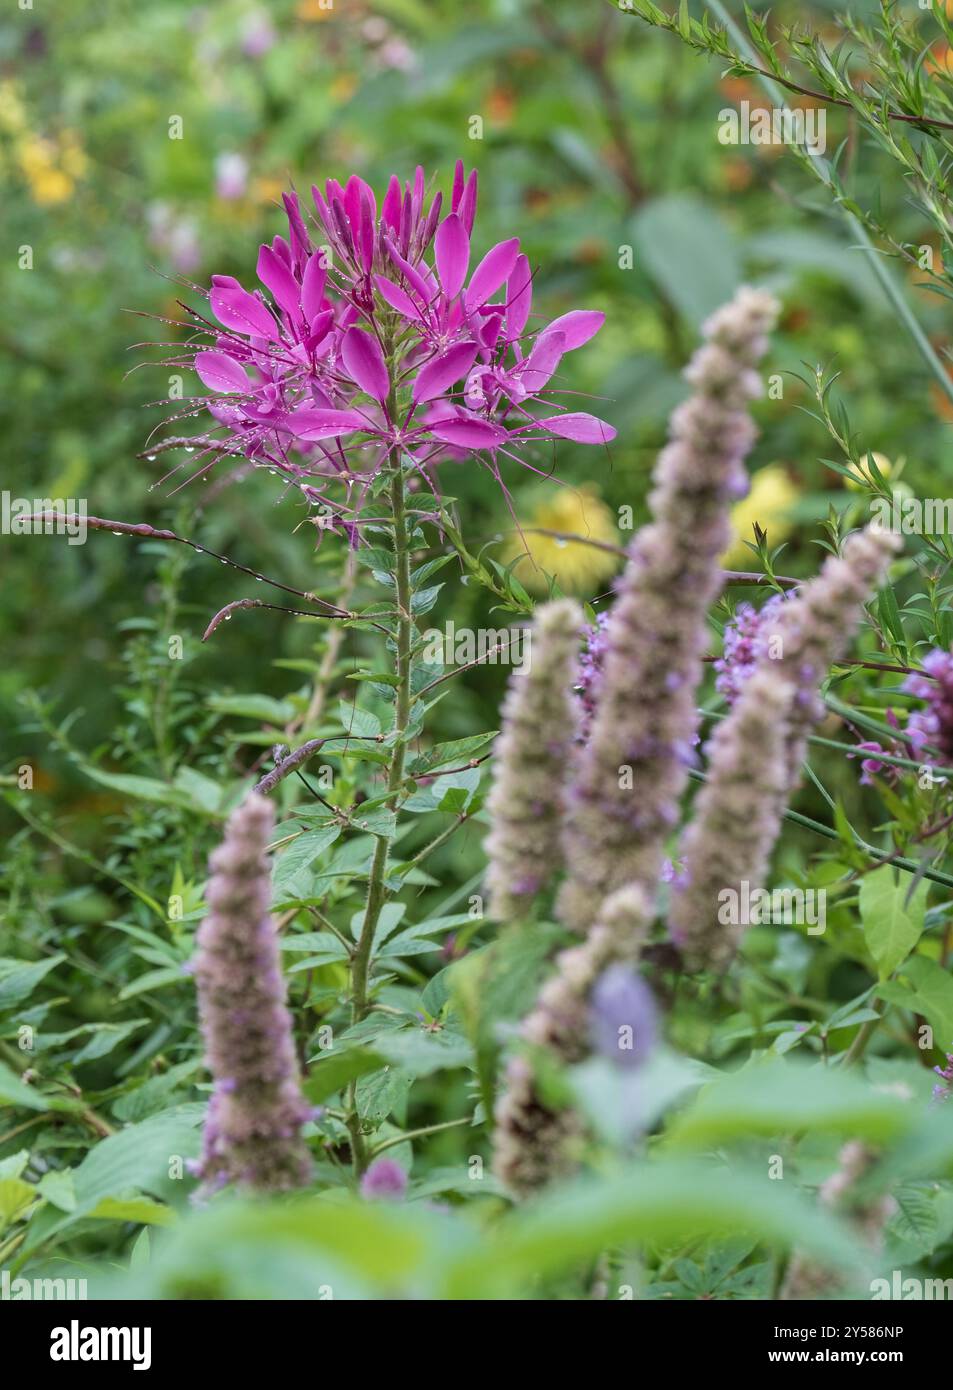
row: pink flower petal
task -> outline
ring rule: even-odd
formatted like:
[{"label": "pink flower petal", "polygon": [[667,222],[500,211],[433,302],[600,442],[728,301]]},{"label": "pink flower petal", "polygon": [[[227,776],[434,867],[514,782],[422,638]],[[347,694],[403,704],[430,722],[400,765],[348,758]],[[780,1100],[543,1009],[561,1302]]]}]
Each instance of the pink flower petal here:
[{"label": "pink flower petal", "polygon": [[402,199],[401,187],[396,175],[391,175],[387,191],[382,206],[382,221],[395,232],[399,231]]},{"label": "pink flower petal", "polygon": [[537,420],[531,428],[539,428],[563,438],[582,443],[600,444],[609,442],[616,437],[617,432],[612,426],[592,415],[584,412],[575,412]]},{"label": "pink flower petal", "polygon": [[466,296],[467,303],[472,306],[482,304],[507,280],[513,271],[519,251],[519,238],[513,238],[492,248],[482,260],[474,272]]},{"label": "pink flower petal", "polygon": [[445,294],[452,300],[458,295],[464,283],[469,265],[470,251],[469,238],[459,217],[452,213],[438,227],[435,239],[435,253],[438,273]]},{"label": "pink flower petal", "polygon": [[307,322],[311,325],[321,310],[327,275],[323,251],[316,251],[308,260],[304,270],[301,295],[301,303]]},{"label": "pink flower petal", "polygon": [[277,304],[296,321],[300,317],[299,288],[285,261],[269,246],[261,245],[257,265],[257,275],[262,284],[271,291]]},{"label": "pink flower petal", "polygon": [[454,210],[458,213],[468,235],[472,235],[476,211],[478,191],[478,180],[477,169],[472,170],[462,194],[459,204]]},{"label": "pink flower petal", "polygon": [[555,371],[563,354],[565,343],[562,333],[547,331],[537,338],[532,351],[517,374],[520,385],[529,396],[535,395],[545,387]]},{"label": "pink flower petal", "polygon": [[212,351],[204,351],[196,354],[194,361],[195,369],[201,380],[209,389],[220,393],[239,392],[246,393],[249,389],[249,381],[241,365],[223,353]]},{"label": "pink flower petal", "polygon": [[400,314],[417,322],[422,322],[421,313],[409,296],[401,289],[391,281],[379,275],[374,277],[375,286],[383,299]]},{"label": "pink flower petal", "polygon": [[387,369],[379,344],[369,333],[359,327],[350,327],[344,337],[342,343],[342,355],[345,367],[352,380],[362,389],[378,401],[384,401],[388,396],[390,385]]},{"label": "pink flower petal", "polygon": [[211,309],[215,316],[226,328],[243,334],[262,337],[274,341],[278,339],[278,332],[272,315],[261,301],[243,289],[238,281],[228,276],[214,276],[210,299]]},{"label": "pink flower petal", "polygon": [[605,314],[599,311],[577,310],[568,313],[554,320],[545,330],[547,334],[554,331],[561,332],[565,338],[564,350],[568,351],[579,347],[594,337],[604,324]]},{"label": "pink flower petal", "polygon": [[478,349],[476,343],[465,342],[454,345],[421,368],[414,382],[412,396],[415,404],[434,399],[443,394],[457,381],[468,373],[475,360]]},{"label": "pink flower petal", "polygon": [[368,428],[368,422],[357,411],[347,410],[302,408],[292,413],[287,419],[287,428],[297,437],[308,440],[319,440],[354,431]]},{"label": "pink flower petal", "polygon": [[495,448],[508,438],[508,432],[500,426],[483,420],[459,419],[438,422],[430,427],[431,434],[436,438],[451,445],[468,448]]},{"label": "pink flower petal", "polygon": [[424,304],[428,304],[433,297],[433,291],[416,268],[411,265],[397,250],[390,241],[385,239],[385,246],[394,264],[401,272],[407,282]]},{"label": "pink flower petal", "polygon": [[532,299],[532,278],[528,258],[524,255],[519,255],[507,284],[506,315],[507,334],[510,340],[514,341],[520,337],[528,320]]}]

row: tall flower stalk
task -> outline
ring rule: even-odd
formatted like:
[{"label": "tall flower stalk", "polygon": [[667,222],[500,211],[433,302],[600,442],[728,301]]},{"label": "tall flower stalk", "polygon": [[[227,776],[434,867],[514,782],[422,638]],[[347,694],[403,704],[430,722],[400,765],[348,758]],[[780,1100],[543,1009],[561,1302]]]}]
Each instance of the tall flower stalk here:
[{"label": "tall flower stalk", "polygon": [[695,689],[701,677],[707,612],[721,582],[719,559],[730,539],[729,508],[748,486],[743,462],[756,434],[747,409],[762,387],[754,366],[763,354],[778,307],[770,296],[746,287],[705,325],[706,340],[685,371],[693,393],[672,415],[670,441],[658,459],[649,503],[653,519],[636,537],[605,632],[606,647],[597,706],[569,795],[565,849],[569,872],[558,901],[561,914],[571,928],[587,930],[606,895],[632,882],[648,889],[659,880],[665,836],[675,824],[696,728]]},{"label": "tall flower stalk", "polygon": [[292,1031],[274,924],[269,914],[270,870],[266,849],[274,824],[274,809],[264,797],[251,794],[229,818],[223,841],[210,857],[209,911],[197,935],[198,950],[194,967],[207,1062],[215,1082],[204,1128],[202,1157],[196,1167],[205,1194],[231,1183],[256,1191],[276,1191],[306,1184],[312,1163],[300,1129],[312,1113],[300,1091]]},{"label": "tall flower stalk", "polygon": [[865,606],[884,579],[890,562],[903,546],[898,536],[874,523],[846,538],[840,555],[828,556],[818,576],[806,583],[797,595],[780,604],[772,615],[770,638],[761,659],[761,668],[773,668],[796,687],[788,723],[786,793],[792,792],[799,782],[809,734],[824,716],[824,704],[818,693],[832,663],[842,655],[863,614]]},{"label": "tall flower stalk", "polygon": [[731,714],[718,725],[707,749],[707,781],[695,800],[692,820],[682,838],[679,856],[685,866],[672,893],[669,915],[670,935],[683,951],[688,968],[724,969],[730,964],[745,928],[738,915],[724,914],[725,893],[742,897],[745,885],[760,889],[766,876],[771,851],[778,834],[787,786],[788,721],[795,692],[793,686],[776,673],[763,668],[749,679]]},{"label": "tall flower stalk", "polygon": [[611,965],[636,961],[651,923],[651,907],[645,894],[635,886],[615,892],[603,905],[585,942],[558,954],[554,976],[543,986],[535,1005],[519,1028],[523,1049],[509,1060],[495,1113],[494,1172],[515,1196],[526,1196],[574,1168],[585,1132],[579,1117],[571,1107],[554,1105],[543,1096],[537,1079],[534,1053],[565,1066],[584,1059],[592,1044],[591,999],[597,983]]},{"label": "tall flower stalk", "polygon": [[496,751],[494,781],[487,803],[492,827],[487,838],[489,905],[490,915],[502,922],[519,915],[561,867],[560,841],[563,813],[563,791],[567,767],[572,755],[578,720],[578,702],[573,692],[583,617],[580,606],[571,600],[561,600],[539,607],[533,624],[529,660],[512,674],[503,712],[503,727]]},{"label": "tall flower stalk", "polygon": [[[208,394],[195,398],[188,416],[211,415],[212,425],[197,437],[199,473],[237,455],[280,476],[317,514],[311,517],[322,533],[336,530],[358,547],[368,526],[390,538],[393,613],[374,613],[374,625],[386,630],[394,661],[392,726],[385,740],[384,811],[395,816],[404,795],[407,742],[417,698],[413,677],[415,634],[410,558],[422,521],[443,524],[437,468],[442,458],[462,456],[487,469],[508,497],[502,473],[505,459],[523,463],[525,453],[561,439],[605,445],[615,430],[589,413],[565,410],[551,382],[565,354],[586,344],[602,327],[603,314],[581,309],[529,328],[533,271],[515,236],[473,258],[478,178],[457,165],[448,207],[439,193],[429,197],[422,168],[405,187],[392,177],[379,206],[374,190],[357,176],[311,189],[311,214],[294,193],[284,196],[289,232],[260,247],[256,270],[261,289],[250,291],[232,276],[213,276],[206,311],[192,311],[197,333],[174,362],[193,366]],[[386,824],[376,835],[357,940],[349,950],[351,1024],[360,1025],[373,1005],[373,943],[388,894],[392,830]],[[355,1175],[363,1174],[369,1158],[355,1083],[350,1084],[344,1111]],[[416,488],[430,503],[409,502]]]}]

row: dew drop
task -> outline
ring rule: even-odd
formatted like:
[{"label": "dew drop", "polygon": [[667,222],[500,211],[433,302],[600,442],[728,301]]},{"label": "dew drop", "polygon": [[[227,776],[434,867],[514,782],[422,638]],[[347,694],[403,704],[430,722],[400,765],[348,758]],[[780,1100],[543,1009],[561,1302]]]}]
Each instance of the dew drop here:
[{"label": "dew drop", "polygon": [[112,534],[116,536],[121,536],[123,532],[117,531],[113,531]]},{"label": "dew drop", "polygon": [[147,455],[147,460],[151,462],[156,460],[157,456],[158,455],[152,454]]}]

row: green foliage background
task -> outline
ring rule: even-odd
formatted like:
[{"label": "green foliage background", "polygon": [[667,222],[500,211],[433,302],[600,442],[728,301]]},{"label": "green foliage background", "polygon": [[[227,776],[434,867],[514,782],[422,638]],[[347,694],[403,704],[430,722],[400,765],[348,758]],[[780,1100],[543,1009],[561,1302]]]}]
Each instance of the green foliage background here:
[{"label": "green foliage background", "polygon": [[[770,370],[794,374],[834,365],[860,450],[887,455],[921,497],[945,494],[951,411],[893,317],[889,302],[825,196],[783,153],[719,145],[718,112],[756,90],[599,1],[476,0],[464,8],[447,0],[253,4],[51,0],[0,21],[0,159],[6,194],[0,206],[0,427],[5,444],[3,487],[16,497],[85,498],[92,514],[168,527],[298,588],[333,593],[345,557],[335,537],[316,550],[295,506],[259,474],[228,487],[225,467],[178,491],[189,467],[159,484],[166,456],[144,457],[169,381],[158,342],[179,336],[176,275],[203,285],[214,272],[250,280],[258,243],[280,231],[279,191],[357,172],[377,186],[420,165],[446,189],[456,158],[480,169],[479,246],[516,234],[536,267],[535,301],[550,317],[576,307],[603,308],[607,327],[573,366],[568,386],[600,398],[598,410],[620,430],[610,454],[562,446],[558,475],[643,518],[648,479],[701,320],[748,276],[779,291],[785,307]],[[37,1199],[13,1157],[27,1141],[47,1167],[25,1250],[128,1254],[135,1232],[176,1189],[162,1175],[168,1153],[189,1150],[200,1098],[191,984],[181,977],[211,844],[249,769],[305,710],[327,637],[307,622],[256,611],[200,643],[208,618],[228,600],[256,593],[254,581],[191,551],[96,531],[77,548],[56,537],[0,537],[4,603],[0,612],[0,773],[33,766],[34,791],[10,790],[3,808],[5,904],[0,936],[0,1003],[12,1011],[2,1036],[8,1110],[0,1124],[0,1208],[12,1222]],[[659,1293],[672,1274],[677,1223],[657,1228],[621,1177],[617,1187],[506,1234],[510,1273],[467,1232],[449,1257],[415,1243],[399,1214],[381,1217],[371,1236],[352,1211],[326,1239],[351,1252],[329,1281],[365,1294],[425,1271],[439,1295],[525,1291],[524,1276],[559,1276],[601,1253],[591,1200],[621,1235],[659,1241]],[[762,946],[771,988],[727,1001],[689,1001],[677,1015],[676,1040],[730,1060],[812,1018],[802,996],[828,1003],[810,1027],[847,1045],[865,1021],[867,975],[862,948],[819,960],[795,931]],[[787,374],[783,398],[759,409],[764,432],[750,466],[781,465],[797,494],[780,571],[801,576],[817,569],[825,517],[861,505],[824,461],[833,449],[805,382]],[[253,1212],[222,1228],[220,1212],[182,1233],[141,1287],[152,1296],[195,1278],[201,1294],[277,1293],[328,1268],[326,1255],[276,1250]],[[831,113],[828,145],[842,141],[854,186],[904,241],[934,244],[906,197],[903,176],[859,145],[847,115]],[[453,916],[480,882],[482,827],[474,822],[434,856],[416,890],[421,918]],[[806,1207],[767,1219],[730,1259],[675,1272],[679,1291],[739,1276],[739,1297],[758,1290],[756,1239],[795,1234],[846,1260]],[[433,742],[496,728],[503,672],[480,667],[460,678],[434,715]],[[454,463],[444,473],[474,551],[512,527],[501,494],[485,473]],[[381,1098],[381,1115],[424,1125],[459,1115],[467,1084],[427,1055],[411,1121],[403,1099]],[[455,1203],[468,1189],[459,1169],[485,1142],[454,1129],[431,1140],[422,1189]],[[825,768],[826,791],[869,839],[887,812],[846,759]],[[450,570],[432,620],[499,626],[491,597]],[[152,1126],[137,1137],[138,1165],[58,1179],[124,1122]],[[938,351],[951,344],[949,305],[890,263]],[[17,1030],[25,1020],[44,1038],[42,1100],[18,1078]],[[788,827],[782,858],[789,874],[826,873],[810,832]],[[247,160],[247,190],[234,200],[216,193],[216,161],[230,154]],[[554,494],[555,485],[528,474],[509,477],[521,518]],[[348,674],[371,650],[367,634],[352,635],[333,693],[353,700]],[[702,1236],[740,1219],[739,1187],[727,1182]],[[665,1208],[700,1175],[673,1167],[654,1208]],[[340,983],[327,959],[307,1000],[318,1012]],[[939,1239],[953,1224],[947,1192],[921,1219]],[[833,6],[780,6],[825,33]],[[797,807],[830,823],[827,796],[808,786]],[[184,899],[184,919],[152,940],[170,895]],[[402,983],[423,985],[441,969],[433,952]],[[953,1016],[946,993],[929,1014],[952,1038]],[[249,52],[249,33],[266,22],[273,34],[265,52]],[[807,1176],[829,1164],[833,1150],[820,1140]],[[929,632],[915,620],[906,632],[911,654]],[[440,1015],[447,990],[431,983],[428,1008]],[[230,1251],[203,1276],[199,1253]],[[184,660],[167,659],[171,635],[182,636]],[[527,970],[523,1002],[530,998],[540,955]],[[604,578],[582,594],[594,601],[608,589]],[[912,976],[893,991],[928,990]],[[235,1254],[254,1250],[253,1275]]]}]

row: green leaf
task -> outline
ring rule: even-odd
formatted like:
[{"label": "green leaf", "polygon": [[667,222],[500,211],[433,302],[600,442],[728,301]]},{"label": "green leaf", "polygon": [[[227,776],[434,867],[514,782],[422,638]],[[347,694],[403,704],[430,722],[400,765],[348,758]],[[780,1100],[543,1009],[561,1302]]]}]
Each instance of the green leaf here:
[{"label": "green leaf", "polygon": [[935,961],[919,954],[910,957],[902,967],[899,981],[888,981],[880,985],[877,992],[882,999],[923,1016],[933,1029],[937,1045],[942,1051],[953,1050],[953,977]]},{"label": "green leaf", "polygon": [[317,1059],[312,1059],[309,1072],[302,1088],[307,1099],[317,1105],[345,1088],[350,1082],[387,1066],[387,1059],[376,1051],[363,1047],[353,1047],[339,1051],[332,1049],[318,1054]]},{"label": "green leaf", "polygon": [[272,883],[277,907],[281,902],[308,897],[311,890],[313,878],[310,869],[318,857],[341,836],[342,828],[340,824],[331,824],[301,834],[275,857],[272,872]]},{"label": "green leaf", "polygon": [[347,733],[363,737],[376,737],[381,731],[380,720],[371,712],[364,710],[353,704],[342,701],[339,704],[339,715],[342,726]]},{"label": "green leaf", "polygon": [[10,1067],[0,1061],[0,1102],[16,1108],[38,1111],[59,1110],[70,1111],[84,1108],[80,1102],[70,1097],[52,1096],[39,1093],[36,1088],[22,1081]]},{"label": "green leaf", "polygon": [[669,1245],[706,1236],[736,1235],[741,1231],[775,1246],[797,1247],[830,1267],[858,1271],[862,1255],[856,1239],[843,1223],[789,1183],[770,1181],[764,1166],[756,1169],[733,1164],[730,1170],[696,1160],[666,1158],[665,1163],[641,1163],[608,1178],[588,1179],[545,1192],[501,1225],[495,1237],[480,1249],[451,1252],[444,1274],[445,1296],[454,1298],[495,1297],[534,1285],[540,1278],[572,1269],[607,1249],[644,1241]]},{"label": "green leaf", "polygon": [[438,744],[413,759],[409,764],[408,773],[412,775],[426,774],[437,768],[468,760],[488,743],[497,736],[495,730],[486,733]]},{"label": "green leaf", "polygon": [[87,1215],[89,1219],[104,1220],[123,1222],[133,1222],[144,1225],[170,1225],[175,1219],[174,1212],[167,1206],[142,1196],[126,1198],[103,1198]]},{"label": "green leaf", "polygon": [[843,1134],[880,1141],[903,1133],[912,1122],[911,1108],[895,1095],[874,1091],[863,1078],[853,1073],[779,1059],[758,1060],[703,1087],[693,1104],[674,1118],[666,1134],[667,1147],[695,1148],[750,1138],[755,1135],[771,1136],[801,1132]]},{"label": "green leaf", "polygon": [[295,707],[291,702],[278,700],[264,694],[249,694],[247,695],[225,696],[217,695],[209,698],[207,704],[214,712],[231,716],[244,717],[283,728],[291,722],[295,715]]},{"label": "green leaf", "polygon": [[51,1170],[44,1173],[37,1186],[40,1194],[61,1211],[72,1212],[76,1206],[76,1196],[72,1170]]},{"label": "green leaf", "polygon": [[439,1070],[474,1066],[475,1062],[472,1045],[461,1035],[442,1030],[431,1033],[417,1027],[384,1035],[376,1040],[375,1047],[387,1060],[418,1077],[430,1075]]},{"label": "green leaf", "polygon": [[8,1009],[23,1002],[50,971],[67,958],[64,952],[60,952],[36,962],[24,962],[9,958],[0,958],[0,1009]]},{"label": "green leaf", "polygon": [[[131,1194],[145,1191],[155,1197],[170,1198],[182,1189],[182,1166],[187,1158],[197,1157],[201,1138],[196,1127],[204,1114],[203,1106],[182,1106],[178,1111],[159,1115],[128,1127],[100,1141],[72,1172],[76,1201],[74,1209],[67,1213],[46,1206],[31,1223],[23,1252],[28,1252],[78,1220],[93,1213],[107,1199],[127,1199]],[[138,1220],[132,1216],[117,1219]]]},{"label": "green leaf", "polygon": [[633,219],[632,232],[636,249],[648,274],[689,322],[699,324],[712,312],[730,299],[741,282],[742,270],[740,256],[732,233],[710,205],[693,195],[677,194],[657,198],[646,204]]},{"label": "green leaf", "polygon": [[37,1197],[37,1188],[20,1178],[8,1177],[0,1179],[0,1233],[21,1216]]},{"label": "green leaf", "polygon": [[173,984],[184,984],[189,978],[181,965],[173,967],[161,967],[147,972],[122,989],[119,993],[118,998],[123,1001],[143,993],[149,992]]},{"label": "green leaf", "polygon": [[909,876],[896,873],[888,864],[862,878],[859,895],[859,907],[867,945],[878,967],[880,981],[886,980],[906,958],[917,944],[924,927],[925,905],[930,883],[922,881],[911,896]]}]

